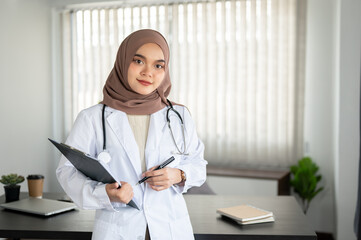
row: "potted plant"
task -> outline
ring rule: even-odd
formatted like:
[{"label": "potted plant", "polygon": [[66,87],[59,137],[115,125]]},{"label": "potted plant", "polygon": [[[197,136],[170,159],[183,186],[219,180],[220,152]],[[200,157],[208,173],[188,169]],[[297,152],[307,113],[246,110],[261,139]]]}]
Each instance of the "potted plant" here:
[{"label": "potted plant", "polygon": [[317,185],[322,178],[322,176],[317,174],[319,167],[314,163],[310,157],[304,157],[298,161],[298,164],[290,167],[290,170],[293,175],[293,179],[290,182],[291,186],[293,187],[295,192],[298,194],[302,201],[302,205],[303,211],[306,214],[309,207],[311,201],[317,194],[323,190],[323,187],[317,188]]},{"label": "potted plant", "polygon": [[20,175],[14,174],[9,174],[7,175],[3,175],[0,180],[1,183],[4,184],[6,202],[10,202],[14,201],[19,200],[20,188],[22,186],[18,185],[18,184],[24,181],[24,177]]}]

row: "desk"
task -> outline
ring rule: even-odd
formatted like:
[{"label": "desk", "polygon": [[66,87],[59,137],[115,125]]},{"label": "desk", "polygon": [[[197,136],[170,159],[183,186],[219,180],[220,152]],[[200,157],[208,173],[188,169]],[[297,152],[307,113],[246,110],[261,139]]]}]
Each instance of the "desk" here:
[{"label": "desk", "polygon": [[[187,203],[188,209],[193,227],[195,236],[197,240],[208,240],[225,239],[230,240],[241,239],[249,240],[253,239],[264,240],[271,239],[275,240],[282,239],[293,240],[316,240],[317,237],[315,233],[310,227],[300,207],[293,196],[257,197],[228,196],[210,195],[185,195]],[[251,204],[257,207],[274,212],[275,218],[275,222],[241,226],[234,222],[225,220],[216,213],[216,209],[224,207],[235,206],[242,204]]]},{"label": "desk", "polygon": [[[317,240],[315,232],[309,226],[299,206],[293,197],[289,196],[266,197],[262,198],[256,197],[227,196],[207,195],[185,195],[186,200],[196,240],[206,240],[225,239],[229,240],[238,239],[288,239]],[[0,237],[9,238],[27,238],[50,239],[91,239],[91,235],[95,211],[85,210],[78,210],[45,218],[26,214],[22,214],[0,209]],[[274,223],[270,223],[242,226],[222,218],[215,212],[217,208],[242,204],[243,203],[248,203],[267,210],[273,211],[276,219]],[[56,199],[62,195],[57,194],[45,193],[44,198]],[[27,197],[27,193],[21,193],[21,198]],[[1,196],[0,202],[4,202],[4,196]]]}]

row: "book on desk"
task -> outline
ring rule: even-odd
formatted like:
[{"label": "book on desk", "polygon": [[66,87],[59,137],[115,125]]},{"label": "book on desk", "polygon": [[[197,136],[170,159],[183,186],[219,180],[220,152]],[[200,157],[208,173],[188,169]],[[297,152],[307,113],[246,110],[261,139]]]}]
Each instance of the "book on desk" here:
[{"label": "book on desk", "polygon": [[245,225],[259,223],[274,222],[274,216],[272,212],[268,211],[255,207],[251,205],[243,204],[245,205],[241,205],[225,208],[221,208],[217,209],[217,213],[221,214],[223,216],[230,218],[235,221],[239,224],[241,225]]}]

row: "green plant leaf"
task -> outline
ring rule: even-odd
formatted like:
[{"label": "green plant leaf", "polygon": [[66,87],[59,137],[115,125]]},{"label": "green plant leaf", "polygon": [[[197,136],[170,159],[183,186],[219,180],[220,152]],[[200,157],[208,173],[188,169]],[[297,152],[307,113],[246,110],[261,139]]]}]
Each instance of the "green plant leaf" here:
[{"label": "green plant leaf", "polygon": [[5,185],[15,185],[20,183],[24,181],[24,177],[20,175],[14,174],[10,174],[6,175],[2,175],[1,179],[0,180],[1,183]]},{"label": "green plant leaf", "polygon": [[304,205],[308,206],[310,201],[320,192],[323,190],[323,187],[317,189],[317,184],[322,179],[322,175],[316,175],[319,169],[319,167],[314,163],[310,157],[304,157],[298,161],[297,165],[290,166],[290,171],[293,177],[290,181],[290,185],[294,188],[294,190],[300,197],[304,203]]}]

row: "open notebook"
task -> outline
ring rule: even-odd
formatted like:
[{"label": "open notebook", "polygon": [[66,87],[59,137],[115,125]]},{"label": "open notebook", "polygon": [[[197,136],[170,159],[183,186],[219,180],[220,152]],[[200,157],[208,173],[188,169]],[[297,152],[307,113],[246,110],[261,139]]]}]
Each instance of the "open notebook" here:
[{"label": "open notebook", "polygon": [[256,223],[273,222],[274,220],[274,216],[272,212],[268,211],[249,205],[244,204],[244,205],[235,206],[226,208],[223,208],[217,209],[217,213],[218,213],[234,220],[238,223],[242,225],[252,224]]},{"label": "open notebook", "polygon": [[76,208],[76,205],[72,203],[54,200],[49,199],[37,198],[27,198],[22,200],[6,203],[0,204],[1,207],[10,210],[27,213],[39,215],[44,216],[49,216],[73,210]]}]

